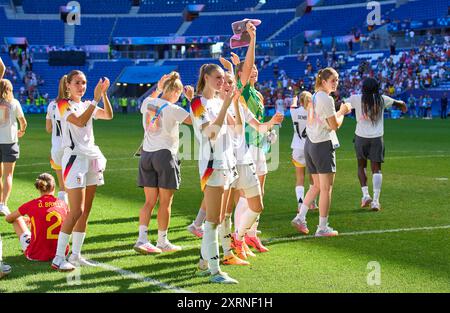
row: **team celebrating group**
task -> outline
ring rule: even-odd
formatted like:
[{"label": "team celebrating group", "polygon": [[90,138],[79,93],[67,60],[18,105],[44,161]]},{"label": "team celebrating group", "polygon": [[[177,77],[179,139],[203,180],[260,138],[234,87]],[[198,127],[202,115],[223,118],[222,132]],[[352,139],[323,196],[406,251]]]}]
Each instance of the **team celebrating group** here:
[{"label": "team celebrating group", "polygon": [[[231,62],[221,57],[223,68],[215,64],[205,64],[201,67],[196,88],[183,85],[177,72],[164,75],[158,83],[155,91],[143,101],[141,108],[144,137],[139,153],[138,184],[144,190],[145,202],[139,213],[139,235],[133,249],[142,254],[151,254],[178,251],[183,248],[170,242],[168,236],[172,203],[175,191],[180,188],[180,163],[177,157],[179,145],[179,127],[181,123],[192,125],[199,148],[198,165],[201,191],[203,196],[197,216],[187,230],[202,240],[197,274],[215,283],[234,284],[239,282],[222,271],[220,265],[250,265],[249,258],[256,256],[250,247],[259,252],[270,251],[259,239],[258,223],[264,207],[265,182],[268,171],[266,155],[277,138],[275,126],[282,123],[284,116],[280,111],[265,123],[264,99],[255,87],[258,76],[255,60],[256,26],[247,22],[250,43],[243,63],[235,53],[231,57]],[[14,166],[19,154],[18,138],[23,137],[27,125],[19,103],[13,96],[11,83],[5,79],[0,80],[0,142],[1,172],[0,215],[6,215],[6,221],[12,223],[26,257],[30,260],[51,261],[51,267],[60,271],[71,271],[80,266],[96,266],[95,262],[81,256],[89,216],[97,187],[104,184],[103,173],[106,167],[106,159],[94,140],[93,119],[113,119],[113,111],[107,93],[110,83],[107,78],[100,79],[94,90],[94,101],[83,101],[87,82],[85,74],[75,70],[61,78],[57,97],[48,107],[46,128],[52,135],[51,164],[56,173],[60,191],[55,198],[56,182],[52,175],[43,172],[34,182],[40,197],[24,204],[16,211],[10,213],[7,203],[11,191]],[[383,128],[383,110],[394,104],[406,110],[405,104],[380,94],[377,80],[368,77],[363,81],[362,94],[345,99],[337,111],[331,93],[335,92],[338,85],[339,75],[333,68],[318,71],[314,95],[306,91],[295,97],[290,111],[294,129],[292,144],[292,159],[296,173],[297,216],[290,223],[302,234],[309,234],[306,218],[308,210],[318,208],[320,216],[316,236],[335,236],[339,233],[327,224],[336,169],[335,150],[340,146],[336,133],[346,116],[353,108],[356,113],[355,149],[358,163],[358,176],[363,194],[360,206],[377,211],[381,209],[380,198],[382,180],[381,167],[384,157]],[[154,245],[148,235],[151,215],[158,202],[158,236]],[[367,159],[371,161],[373,177],[373,199],[369,193],[366,170]],[[2,262],[2,246],[0,237],[0,278],[11,272],[11,267]],[[190,102],[190,113],[176,104],[183,93]],[[308,190],[305,195],[305,167],[310,175]],[[5,70],[0,59],[0,78]],[[220,259],[219,238],[224,254]],[[234,210],[234,232],[231,226]],[[97,105],[103,101],[103,109]],[[69,245],[72,236],[71,255]]]}]

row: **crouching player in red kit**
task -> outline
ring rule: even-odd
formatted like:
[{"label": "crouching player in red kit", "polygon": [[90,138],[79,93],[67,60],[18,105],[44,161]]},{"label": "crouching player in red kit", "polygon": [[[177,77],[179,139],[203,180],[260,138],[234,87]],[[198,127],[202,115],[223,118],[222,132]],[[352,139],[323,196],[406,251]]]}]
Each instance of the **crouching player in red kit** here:
[{"label": "crouching player in red kit", "polygon": [[[35,186],[39,191],[41,196],[24,204],[17,210],[6,216],[6,222],[13,223],[18,217],[26,215],[29,217],[31,226],[31,240],[28,246],[24,252],[25,256],[30,260],[41,261],[50,261],[55,257],[59,232],[62,224],[68,212],[67,206],[65,202],[54,197],[55,187],[55,181],[52,175],[45,173],[39,175],[35,182]],[[66,254],[68,253],[69,247],[67,245]],[[24,229],[24,232],[28,232],[28,229]]]}]

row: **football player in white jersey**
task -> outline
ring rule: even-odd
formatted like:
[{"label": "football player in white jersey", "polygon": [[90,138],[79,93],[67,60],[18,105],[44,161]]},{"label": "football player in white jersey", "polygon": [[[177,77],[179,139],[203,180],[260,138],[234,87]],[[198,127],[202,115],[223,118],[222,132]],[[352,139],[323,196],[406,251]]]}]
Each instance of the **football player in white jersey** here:
[{"label": "football player in white jersey", "polygon": [[[87,81],[84,72],[73,70],[65,78],[65,85],[69,92],[69,99],[58,101],[58,113],[62,124],[64,153],[62,161],[63,178],[68,195],[70,211],[62,225],[58,240],[56,255],[52,262],[52,268],[61,271],[69,271],[74,270],[76,266],[95,266],[94,264],[81,257],[81,250],[86,234],[87,222],[97,187],[104,184],[103,175],[106,165],[106,159],[95,142],[93,130],[93,119],[111,120],[113,116],[112,108],[107,93],[110,83],[107,78],[100,79],[95,88],[93,101],[81,101],[86,91]],[[67,262],[65,258],[65,249],[69,240],[72,233],[72,253]],[[103,99],[104,109],[96,105]]]},{"label": "football player in white jersey", "polygon": [[220,270],[219,260],[218,229],[220,219],[226,208],[227,200],[227,192],[233,181],[237,179],[236,160],[233,154],[232,138],[227,126],[227,111],[235,95],[234,89],[226,94],[225,101],[215,96],[221,89],[224,82],[224,72],[217,64],[204,64],[201,68],[197,88],[197,93],[202,95],[193,99],[191,103],[191,114],[194,131],[199,142],[199,171],[201,183],[201,188],[204,194],[204,202],[206,209],[206,217],[201,249],[201,257],[199,265],[201,275],[210,275],[211,282],[229,284],[238,282]]},{"label": "football player in white jersey", "polygon": [[[356,155],[358,163],[358,175],[363,195],[361,201],[361,208],[370,206],[372,211],[379,211],[381,207],[379,200],[381,190],[382,180],[381,165],[384,161],[384,154],[385,150],[383,137],[384,133],[384,109],[389,108],[393,105],[400,107],[404,113],[408,109],[404,101],[393,99],[380,93],[379,83],[373,78],[368,77],[362,82],[362,94],[353,95],[346,100],[355,110],[357,124],[356,126],[354,142]],[[367,164],[367,160],[371,160],[371,165],[373,185],[373,200],[370,195],[367,183],[367,176],[366,172]]]}]

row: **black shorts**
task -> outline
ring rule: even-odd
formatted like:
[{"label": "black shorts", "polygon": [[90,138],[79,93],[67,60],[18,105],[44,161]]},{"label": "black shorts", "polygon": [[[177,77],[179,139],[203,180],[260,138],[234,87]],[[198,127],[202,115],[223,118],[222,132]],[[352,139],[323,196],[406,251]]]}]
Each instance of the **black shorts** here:
[{"label": "black shorts", "polygon": [[357,159],[369,160],[374,162],[383,163],[384,159],[385,150],[383,137],[369,138],[360,137],[355,134],[354,142],[355,150]]},{"label": "black shorts", "polygon": [[0,162],[6,162],[11,163],[16,162],[17,159],[19,159],[20,151],[19,144],[17,143],[13,143],[11,144],[0,144]]},{"label": "black shorts", "polygon": [[150,152],[142,151],[140,158],[139,165],[138,186],[143,187],[149,187],[169,189],[179,189],[181,180],[180,173],[180,164],[176,157],[172,155],[170,151],[166,149]]},{"label": "black shorts", "polygon": [[312,143],[307,137],[305,144],[305,159],[307,168],[310,174],[321,174],[336,173],[336,159],[335,150],[332,145],[331,140],[319,143]]}]

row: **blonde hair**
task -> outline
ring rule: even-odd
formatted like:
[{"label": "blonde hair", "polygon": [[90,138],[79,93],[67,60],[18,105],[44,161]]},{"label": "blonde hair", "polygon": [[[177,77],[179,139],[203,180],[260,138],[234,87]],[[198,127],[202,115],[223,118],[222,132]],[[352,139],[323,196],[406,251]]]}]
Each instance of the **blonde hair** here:
[{"label": "blonde hair", "polygon": [[226,73],[225,71],[225,77],[227,77],[227,76],[232,79],[233,83],[237,82],[236,81],[235,77],[232,73],[227,71]]},{"label": "blonde hair", "polygon": [[58,94],[56,100],[57,101],[59,101],[63,99],[67,99],[71,96],[70,95],[69,91],[66,86],[67,82],[68,75],[64,75],[60,80],[59,83]]},{"label": "blonde hair", "polygon": [[315,91],[317,92],[322,85],[323,82],[326,81],[332,76],[338,77],[339,75],[336,70],[330,67],[327,67],[327,68],[319,70],[319,71],[316,78],[315,85]]},{"label": "blonde hair", "polygon": [[43,173],[39,175],[35,181],[35,187],[42,193],[47,193],[52,191],[55,187],[55,181],[54,177],[50,174],[46,173]]},{"label": "blonde hair", "polygon": [[308,109],[308,106],[309,104],[312,100],[312,95],[311,93],[307,91],[303,91],[299,96],[299,101],[302,106],[306,109]]},{"label": "blonde hair", "polygon": [[199,77],[197,84],[197,93],[202,93],[206,83],[205,80],[204,76],[207,74],[207,75],[211,75],[214,71],[218,71],[222,70],[221,67],[216,64],[208,63],[210,64],[205,64],[201,66],[200,70]]},{"label": "blonde hair", "polygon": [[169,74],[169,77],[165,82],[163,86],[163,91],[164,93],[176,91],[182,91],[183,89],[183,85],[180,79],[180,74],[177,72],[174,71]]},{"label": "blonde hair", "polygon": [[7,101],[5,102],[10,102],[14,99],[13,88],[13,87],[11,83],[8,79],[1,79],[0,82],[0,99]]}]

